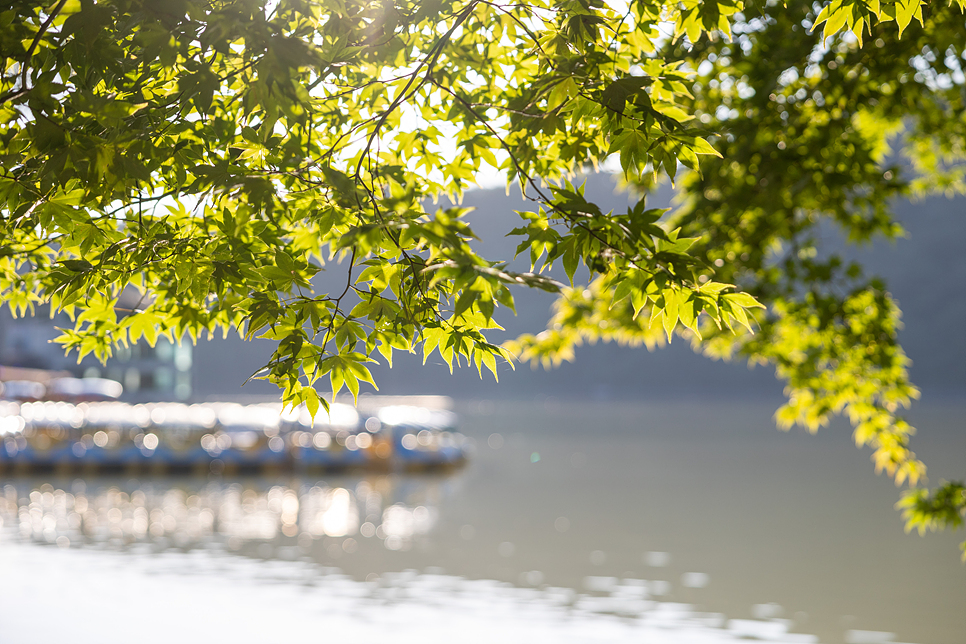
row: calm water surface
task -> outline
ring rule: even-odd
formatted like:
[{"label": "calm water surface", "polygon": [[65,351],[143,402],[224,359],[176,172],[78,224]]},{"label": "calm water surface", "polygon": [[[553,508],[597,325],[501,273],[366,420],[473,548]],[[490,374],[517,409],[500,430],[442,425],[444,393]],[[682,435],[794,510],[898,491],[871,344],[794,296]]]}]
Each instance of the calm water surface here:
[{"label": "calm water surface", "polygon": [[[893,506],[899,494],[886,477],[874,475],[868,453],[855,449],[843,424],[822,430],[818,436],[777,432],[770,418],[775,404],[758,402],[617,404],[561,402],[551,398],[537,403],[472,402],[461,405],[462,430],[477,443],[469,467],[449,476],[194,478],[6,478],[0,485],[0,642],[296,641],[301,642],[383,641],[728,642],[736,641],[953,644],[966,642],[966,568],[959,561],[957,545],[966,535],[908,536]],[[910,416],[921,430],[914,447],[930,466],[931,480],[966,476],[966,404],[923,404]]]}]

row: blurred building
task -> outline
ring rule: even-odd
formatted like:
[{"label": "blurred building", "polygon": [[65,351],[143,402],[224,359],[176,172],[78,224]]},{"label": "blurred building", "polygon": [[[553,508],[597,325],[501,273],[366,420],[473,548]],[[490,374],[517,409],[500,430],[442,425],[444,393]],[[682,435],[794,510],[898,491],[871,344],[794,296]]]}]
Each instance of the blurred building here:
[{"label": "blurred building", "polygon": [[14,368],[64,372],[77,377],[101,377],[121,382],[124,387],[123,400],[135,402],[187,400],[192,396],[192,346],[188,343],[177,345],[161,337],[153,348],[145,342],[140,342],[131,347],[120,347],[115,350],[115,355],[103,364],[91,355],[78,363],[75,353],[66,356],[62,347],[53,340],[61,334],[57,327],[69,327],[73,324],[64,313],[51,318],[46,310],[39,309],[34,317],[14,318],[6,307],[0,313],[0,365]]},{"label": "blurred building", "polygon": [[81,377],[101,377],[119,381],[124,385],[124,399],[141,402],[167,400],[187,400],[191,395],[192,346],[188,343],[177,345],[161,337],[153,348],[145,342],[139,342],[131,347],[119,347],[115,352],[115,356],[102,366],[99,362],[85,359]]}]

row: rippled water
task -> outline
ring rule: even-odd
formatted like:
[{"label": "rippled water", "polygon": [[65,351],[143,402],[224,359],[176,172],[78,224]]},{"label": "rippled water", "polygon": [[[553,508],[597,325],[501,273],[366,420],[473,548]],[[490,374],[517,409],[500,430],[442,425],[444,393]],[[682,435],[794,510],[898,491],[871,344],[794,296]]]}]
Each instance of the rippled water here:
[{"label": "rippled water", "polygon": [[[565,404],[550,399],[539,404],[472,403],[462,407],[463,429],[478,445],[469,467],[451,476],[395,476],[302,478],[10,478],[0,481],[0,642],[102,642],[155,641],[436,641],[729,642],[749,638],[772,642],[960,642],[966,629],[966,571],[957,558],[956,535],[906,536],[892,506],[898,494],[887,478],[874,476],[867,455],[850,446],[847,428],[834,427],[815,437],[774,431],[769,404]],[[966,475],[966,407],[934,404],[913,414],[922,431],[916,445],[935,478]]]}]

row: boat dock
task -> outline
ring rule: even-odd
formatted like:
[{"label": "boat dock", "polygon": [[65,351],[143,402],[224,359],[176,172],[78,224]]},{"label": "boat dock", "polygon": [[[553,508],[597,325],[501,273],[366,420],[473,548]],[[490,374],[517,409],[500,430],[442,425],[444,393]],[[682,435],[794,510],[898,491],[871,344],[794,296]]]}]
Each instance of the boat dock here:
[{"label": "boat dock", "polygon": [[457,467],[466,460],[467,440],[455,430],[457,418],[437,397],[380,398],[360,399],[358,407],[338,402],[331,403],[328,412],[320,408],[314,419],[304,406],[283,410],[281,403],[242,404],[233,402],[132,404],[113,401],[70,402],[62,400],[0,401],[0,472],[83,471],[234,473],[252,471],[288,471],[299,472],[360,470],[383,471],[434,470]]}]

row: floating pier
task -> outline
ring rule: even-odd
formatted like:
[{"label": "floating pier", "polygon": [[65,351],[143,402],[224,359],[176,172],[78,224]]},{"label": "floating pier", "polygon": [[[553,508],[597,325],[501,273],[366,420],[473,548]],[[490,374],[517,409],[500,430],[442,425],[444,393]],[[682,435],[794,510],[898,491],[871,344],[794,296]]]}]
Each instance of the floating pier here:
[{"label": "floating pier", "polygon": [[199,472],[373,470],[377,471],[446,469],[459,466],[466,460],[467,440],[455,430],[457,416],[447,409],[419,406],[420,399],[387,399],[381,403],[369,400],[359,407],[332,402],[328,412],[320,409],[314,419],[304,406],[284,411],[280,403],[248,404],[211,402],[198,404],[156,403],[134,405],[120,402],[0,401],[0,472],[51,471]]}]

